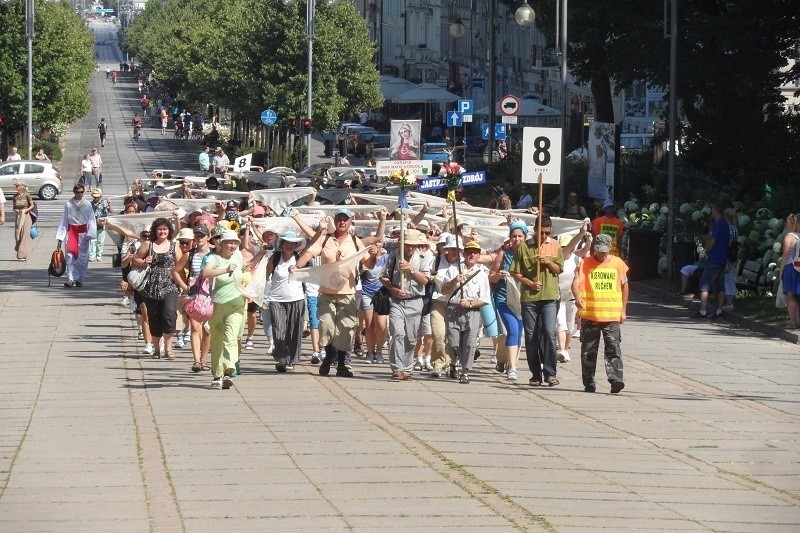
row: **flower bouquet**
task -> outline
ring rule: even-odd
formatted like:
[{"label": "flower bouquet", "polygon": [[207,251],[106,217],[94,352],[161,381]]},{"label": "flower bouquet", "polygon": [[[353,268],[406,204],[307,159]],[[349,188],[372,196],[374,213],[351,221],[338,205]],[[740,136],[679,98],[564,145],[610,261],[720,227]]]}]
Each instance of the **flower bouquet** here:
[{"label": "flower bouquet", "polygon": [[390,180],[393,184],[398,185],[403,189],[415,185],[417,181],[416,176],[412,173],[406,170],[398,169],[390,176]]},{"label": "flower bouquet", "polygon": [[443,175],[448,191],[448,201],[455,202],[455,190],[460,184],[462,175],[465,169],[458,163],[454,162],[449,162],[442,165],[440,175]]}]

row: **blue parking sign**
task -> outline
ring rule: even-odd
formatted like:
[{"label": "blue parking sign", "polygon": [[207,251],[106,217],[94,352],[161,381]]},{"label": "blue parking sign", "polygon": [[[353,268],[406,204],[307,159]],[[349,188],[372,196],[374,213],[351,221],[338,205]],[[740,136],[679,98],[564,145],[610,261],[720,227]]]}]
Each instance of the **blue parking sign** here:
[{"label": "blue parking sign", "polygon": [[458,100],[456,109],[460,114],[465,115],[473,115],[473,101],[468,99],[462,99]]}]

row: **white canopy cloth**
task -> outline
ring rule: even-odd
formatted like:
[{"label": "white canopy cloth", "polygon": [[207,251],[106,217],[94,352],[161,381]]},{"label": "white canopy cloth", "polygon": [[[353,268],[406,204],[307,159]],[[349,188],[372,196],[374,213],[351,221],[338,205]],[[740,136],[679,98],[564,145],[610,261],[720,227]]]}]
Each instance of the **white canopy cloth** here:
[{"label": "white canopy cloth", "polygon": [[250,192],[250,197],[255,200],[269,206],[273,212],[282,213],[285,208],[297,200],[310,196],[316,191],[311,187],[291,187],[289,188],[263,189]]},{"label": "white canopy cloth", "polygon": [[360,261],[363,257],[369,253],[369,249],[365,248],[355,254],[335,262],[306,268],[298,270],[290,274],[290,279],[303,282],[315,284],[337,290],[345,285],[350,277],[354,276]]}]

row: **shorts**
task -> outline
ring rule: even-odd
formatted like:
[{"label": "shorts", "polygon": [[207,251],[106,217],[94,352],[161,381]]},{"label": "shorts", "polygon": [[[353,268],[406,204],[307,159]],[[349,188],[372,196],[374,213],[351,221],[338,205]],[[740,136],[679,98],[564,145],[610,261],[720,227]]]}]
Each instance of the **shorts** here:
[{"label": "shorts", "polygon": [[424,336],[432,335],[431,321],[430,317],[430,313],[421,317],[420,324],[418,330],[418,339]]},{"label": "shorts", "polygon": [[361,310],[373,310],[373,305],[372,301],[373,297],[362,293],[359,308]]},{"label": "shorts", "polygon": [[724,282],[726,265],[719,265],[708,263],[700,280],[699,287],[700,292],[710,292],[712,288],[720,291],[724,291]]},{"label": "shorts", "polygon": [[255,313],[259,311],[260,307],[257,303],[253,302],[248,302],[247,305],[247,312],[250,313]]},{"label": "shorts", "polygon": [[164,118],[162,119],[161,120],[161,125],[162,129],[168,128],[167,127],[168,123],[168,119]]},{"label": "shorts", "polygon": [[319,319],[317,315],[318,300],[318,296],[306,296],[308,316],[309,318],[310,329],[319,329]]},{"label": "shorts", "polygon": [[572,334],[575,329],[577,311],[577,307],[574,300],[560,302],[557,314],[557,331],[562,332],[566,331]]},{"label": "shorts", "polygon": [[142,314],[140,306],[144,303],[144,298],[141,292],[133,290],[133,296],[134,302],[136,306],[135,314],[140,315]]}]

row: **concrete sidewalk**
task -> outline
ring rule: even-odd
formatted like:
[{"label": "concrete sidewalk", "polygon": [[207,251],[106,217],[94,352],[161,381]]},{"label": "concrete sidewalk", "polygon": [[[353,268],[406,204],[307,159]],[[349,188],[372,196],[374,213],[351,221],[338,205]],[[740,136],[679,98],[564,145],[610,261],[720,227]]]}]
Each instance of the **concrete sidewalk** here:
[{"label": "concrete sidewalk", "polygon": [[53,229],[44,228],[28,263],[13,262],[12,230],[0,227],[0,333],[4,338],[2,357],[7,370],[0,396],[0,531],[277,531],[315,528],[347,530],[411,529],[632,530],[796,531],[800,528],[799,347],[731,327],[687,319],[685,311],[632,298],[630,321],[623,326],[627,389],[611,396],[600,374],[598,395],[582,393],[577,347],[572,362],[559,366],[562,385],[552,389],[527,387],[527,371],[511,386],[482,358],[470,385],[421,377],[410,383],[390,383],[388,366],[355,365],[355,379],[322,378],[306,363],[290,374],[277,375],[262,336],[243,356],[243,372],[231,391],[210,390],[210,376],[191,374],[188,350],[180,350],[176,362],[143,358],[130,312],[118,305],[118,272],[107,263],[92,263],[84,289],[47,288],[46,265],[54,244]]}]

